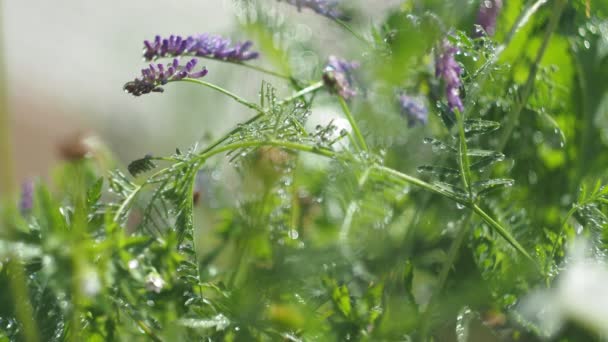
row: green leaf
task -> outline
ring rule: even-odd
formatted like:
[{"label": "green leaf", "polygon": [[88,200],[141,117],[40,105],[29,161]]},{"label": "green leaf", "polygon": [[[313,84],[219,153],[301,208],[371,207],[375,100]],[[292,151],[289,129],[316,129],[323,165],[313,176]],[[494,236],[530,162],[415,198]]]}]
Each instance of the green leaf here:
[{"label": "green leaf", "polygon": [[464,133],[467,138],[477,135],[486,134],[495,131],[500,127],[500,123],[493,121],[474,119],[469,119],[464,121]]},{"label": "green leaf", "polygon": [[468,202],[469,198],[468,194],[461,188],[457,186],[448,183],[437,181],[430,183],[433,185],[442,193],[456,201],[463,202]]},{"label": "green leaf", "polygon": [[456,169],[447,167],[439,166],[427,165],[423,165],[416,168],[419,173],[429,174],[434,176],[445,177],[456,177],[460,176],[460,171]]},{"label": "green leaf", "polygon": [[493,164],[504,160],[505,156],[503,154],[499,153],[495,153],[495,154],[484,157],[482,157],[478,159],[469,166],[473,170],[482,170]]},{"label": "green leaf", "polygon": [[440,140],[428,137],[427,137],[422,140],[426,144],[431,144],[431,145],[433,152],[449,152],[456,153],[457,149],[454,147]]},{"label": "green leaf", "polygon": [[96,204],[99,200],[101,198],[103,186],[103,177],[101,177],[88,189],[87,194],[87,206],[90,208]]},{"label": "green leaf", "polygon": [[346,318],[350,318],[352,310],[349,291],[345,284],[341,286],[337,286],[333,289],[332,296],[335,305]]},{"label": "green leaf", "polygon": [[512,186],[514,184],[514,180],[510,179],[491,179],[489,180],[474,182],[472,186],[473,190],[476,194],[476,196],[484,195],[489,192],[503,188]]}]

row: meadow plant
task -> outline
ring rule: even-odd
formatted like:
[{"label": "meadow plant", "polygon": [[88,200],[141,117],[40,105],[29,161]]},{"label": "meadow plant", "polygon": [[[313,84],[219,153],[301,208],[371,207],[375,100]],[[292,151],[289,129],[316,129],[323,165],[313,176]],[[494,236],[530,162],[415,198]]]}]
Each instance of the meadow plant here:
[{"label": "meadow plant", "polygon": [[[170,96],[161,92],[179,82],[239,103],[244,119],[223,135],[217,134],[167,156],[148,154],[118,169],[102,148],[66,161],[57,172],[52,188],[42,182],[24,183],[20,200],[5,198],[0,244],[0,340],[23,341],[103,340],[310,341],[598,341],[606,338],[607,314],[607,292],[588,281],[606,281],[608,187],[601,182],[606,176],[606,99],[608,95],[608,8],[599,2],[529,1],[436,2],[408,0],[387,9],[380,20],[369,20],[364,9],[351,5],[347,24],[343,4],[335,1],[243,1],[240,36],[250,39],[236,44],[214,33],[160,36],[144,42],[143,59],[153,63],[122,88],[131,95]],[[224,63],[236,74],[247,68],[260,73],[259,98],[252,100],[238,94],[245,90],[208,82],[202,77],[216,69],[197,66],[201,59]],[[321,24],[337,28],[340,45],[320,46],[317,32],[308,40],[291,40],[289,26],[316,14],[324,17]],[[305,72],[296,56],[317,55]],[[576,253],[566,252],[572,240],[585,241]],[[295,15],[288,21],[275,19],[285,11]]]}]

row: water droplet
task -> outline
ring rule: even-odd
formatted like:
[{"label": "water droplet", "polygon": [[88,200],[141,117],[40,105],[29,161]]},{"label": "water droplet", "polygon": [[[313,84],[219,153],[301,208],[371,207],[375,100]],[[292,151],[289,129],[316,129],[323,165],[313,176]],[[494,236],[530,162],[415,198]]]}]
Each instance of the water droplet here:
[{"label": "water droplet", "polygon": [[590,47],[590,42],[588,40],[584,40],[583,44],[586,49],[589,49]]},{"label": "water droplet", "polygon": [[133,270],[134,269],[138,267],[139,265],[139,263],[137,259],[133,259],[129,261],[128,264],[129,269]]},{"label": "water droplet", "polygon": [[584,37],[586,35],[586,31],[584,27],[579,27],[578,32],[581,37]]},{"label": "water droplet", "polygon": [[536,173],[534,171],[530,170],[528,176],[528,178],[529,184],[533,185],[537,183],[538,181],[538,177]]},{"label": "water droplet", "polygon": [[464,205],[460,203],[456,203],[456,205],[457,209],[461,210],[465,208],[465,205]]},{"label": "water droplet", "polygon": [[298,239],[299,235],[299,233],[295,230],[293,229],[289,231],[288,234],[289,237],[294,240]]}]

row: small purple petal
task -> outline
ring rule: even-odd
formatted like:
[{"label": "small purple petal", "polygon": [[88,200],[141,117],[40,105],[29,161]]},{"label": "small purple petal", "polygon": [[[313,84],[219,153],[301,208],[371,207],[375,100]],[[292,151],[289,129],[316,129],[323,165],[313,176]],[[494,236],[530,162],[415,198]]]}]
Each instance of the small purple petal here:
[{"label": "small purple petal", "polygon": [[171,56],[175,57],[187,55],[203,57],[240,62],[257,58],[260,54],[248,50],[253,46],[250,41],[238,43],[233,47],[229,39],[225,39],[219,36],[213,36],[206,33],[196,36],[189,36],[185,38],[172,35],[164,39],[158,36],[153,43],[144,40],[144,48],[143,55],[145,60],[153,60],[157,58]]},{"label": "small purple petal", "polygon": [[460,76],[462,69],[456,60],[455,55],[458,51],[458,49],[450,44],[447,40],[443,40],[439,53],[436,58],[435,66],[436,70],[436,77],[442,78],[445,84],[445,90],[449,108],[452,110],[457,109],[461,112],[464,110],[463,104],[460,95],[460,89],[461,83]]},{"label": "small purple petal", "polygon": [[19,208],[21,213],[25,214],[32,210],[33,206],[34,194],[34,181],[24,181],[21,186],[21,198],[19,204]]},{"label": "small purple petal", "polygon": [[398,101],[402,114],[407,118],[408,122],[408,126],[413,127],[416,123],[420,123],[426,125],[428,121],[428,109],[425,101],[423,97],[419,96],[410,96],[403,93],[398,96]]},{"label": "small purple petal", "polygon": [[355,81],[353,75],[353,71],[359,67],[359,63],[355,62],[349,62],[334,56],[329,56],[328,63],[325,68],[323,74],[323,79],[326,86],[332,91],[338,94],[346,100],[356,96],[357,92],[355,88]]},{"label": "small purple petal", "polygon": [[482,0],[480,6],[477,18],[476,24],[476,28],[473,34],[476,37],[480,37],[486,34],[490,36],[494,35],[496,28],[496,24],[498,16],[502,8],[502,0]]},{"label": "small purple petal", "polygon": [[149,68],[143,69],[141,78],[137,78],[133,81],[126,83],[123,89],[127,92],[135,96],[146,94],[153,92],[161,92],[165,91],[160,87],[168,82],[177,81],[186,78],[199,78],[203,77],[207,74],[207,70],[203,67],[201,71],[193,72],[193,71],[198,62],[195,58],[191,60],[184,66],[181,66],[177,58],[167,65],[159,64],[155,65],[151,64]]}]

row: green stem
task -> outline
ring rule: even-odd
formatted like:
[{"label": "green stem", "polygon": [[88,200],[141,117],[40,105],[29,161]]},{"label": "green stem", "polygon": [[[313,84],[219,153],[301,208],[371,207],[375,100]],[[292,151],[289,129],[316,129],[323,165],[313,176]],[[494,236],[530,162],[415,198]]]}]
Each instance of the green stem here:
[{"label": "green stem", "polygon": [[[195,232],[194,223],[194,216],[192,219],[192,234],[194,253],[196,260],[198,280],[198,286],[202,283],[203,276],[203,272],[200,255],[201,249],[199,244],[199,240],[200,236]],[[201,164],[196,164],[192,169],[191,179],[191,183],[188,190],[187,198],[188,212],[193,216],[194,206],[194,189],[196,185],[196,178],[197,173],[200,168]]]},{"label": "green stem", "polygon": [[479,216],[497,232],[506,240],[517,250],[529,260],[536,265],[535,261],[525,249],[520,245],[518,241],[513,238],[506,230],[506,229],[493,219],[478,206],[473,203],[471,207],[475,213]]},{"label": "green stem", "polygon": [[365,44],[369,44],[369,41],[362,36],[362,35],[357,32],[349,25],[342,20],[338,19],[334,19],[335,22],[343,28],[350,33],[357,39],[363,43]]},{"label": "green stem", "polygon": [[239,142],[219,147],[219,148],[199,154],[197,158],[198,161],[203,161],[215,155],[226,152],[243,148],[266,146],[272,146],[279,147],[322,155],[326,157],[333,157],[336,155],[333,151],[326,149],[293,142],[285,141],[267,140],[265,141],[251,141]]},{"label": "green stem", "polygon": [[339,101],[343,111],[352,128],[356,138],[357,138],[359,146],[365,151],[369,150],[364,138],[346,102],[342,96],[338,96]]},{"label": "green stem", "polygon": [[526,10],[521,12],[512,26],[504,40],[502,44],[497,47],[494,60],[503,52],[515,36],[515,35],[529,20],[532,16],[541,6],[545,4],[549,0],[537,0],[532,3]]},{"label": "green stem", "polygon": [[361,262],[356,259],[355,254],[352,250],[349,243],[348,238],[352,224],[353,218],[358,209],[358,200],[363,194],[362,190],[368,179],[372,168],[367,168],[358,180],[358,194],[352,199],[347,207],[345,216],[339,232],[339,243],[342,254],[346,259],[359,267],[366,274],[368,274]]},{"label": "green stem", "polygon": [[10,288],[13,300],[14,309],[16,318],[21,324],[23,328],[22,332],[23,340],[27,342],[35,342],[40,340],[36,323],[34,319],[34,311],[29,298],[28,288],[23,266],[16,255],[12,254],[8,263],[7,268],[10,275]]},{"label": "green stem", "polygon": [[521,112],[527,103],[532,91],[535,82],[536,76],[539,66],[548,46],[552,35],[556,29],[567,0],[556,0],[555,3],[551,19],[546,29],[542,44],[530,69],[528,77],[521,94],[521,97],[506,118],[506,126],[503,134],[499,142],[498,149],[500,151],[504,150],[505,146],[518,122]]},{"label": "green stem", "polygon": [[547,260],[552,261],[554,257],[558,247],[561,238],[565,232],[566,226],[568,221],[581,206],[577,204],[575,204],[568,212],[566,216],[562,222],[559,234],[558,235],[552,249],[551,256],[551,257]]},{"label": "green stem", "polygon": [[313,93],[320,89],[324,86],[324,82],[323,81],[319,81],[299,91],[279,102],[279,104],[286,104],[291,102],[298,98],[299,98],[310,93]]},{"label": "green stem", "polygon": [[464,117],[457,108],[454,111],[458,125],[459,135],[459,161],[460,171],[462,178],[464,188],[467,189],[469,196],[470,200],[473,200],[473,195],[471,187],[471,178],[470,163],[468,154],[468,150],[464,128]]},{"label": "green stem", "polygon": [[193,83],[200,85],[202,85],[217,91],[233,99],[239,103],[251,109],[261,112],[264,110],[257,105],[257,104],[250,102],[239,96],[221,87],[211,83],[202,80],[189,78],[185,78],[180,80],[181,81]]},{"label": "green stem", "polygon": [[[242,124],[236,127],[223,136],[217,140],[204,150],[200,153],[206,153],[218,146],[224,142],[232,136],[240,131],[242,126],[248,125],[258,120],[266,114],[266,110],[262,110],[255,116],[251,118]],[[315,92],[323,87],[324,83],[322,81],[311,85],[308,87],[299,91],[279,102],[280,105],[284,105],[289,103],[301,97],[311,93]]]},{"label": "green stem", "polygon": [[454,201],[463,204],[467,205],[467,202],[463,202],[462,199],[447,192],[442,189],[424,181],[415,177],[405,174],[393,169],[383,166],[379,165],[375,165],[374,168],[378,170],[383,172],[388,175],[397,178],[406,182],[417,186],[431,192],[436,193],[445,197],[449,198]]},{"label": "green stem", "polygon": [[120,218],[127,208],[128,205],[132,202],[135,197],[144,186],[145,184],[139,186],[135,188],[123,202],[117,211],[113,219],[113,222],[117,222],[121,219]]},{"label": "green stem", "polygon": [[426,341],[427,339],[428,331],[431,326],[431,315],[433,311],[433,307],[444,288],[450,271],[455,263],[457,257],[465,238],[472,216],[472,212],[470,212],[460,226],[456,236],[451,245],[445,260],[443,264],[439,275],[438,284],[432,296],[429,300],[428,304],[421,316],[421,326],[420,341]]}]

